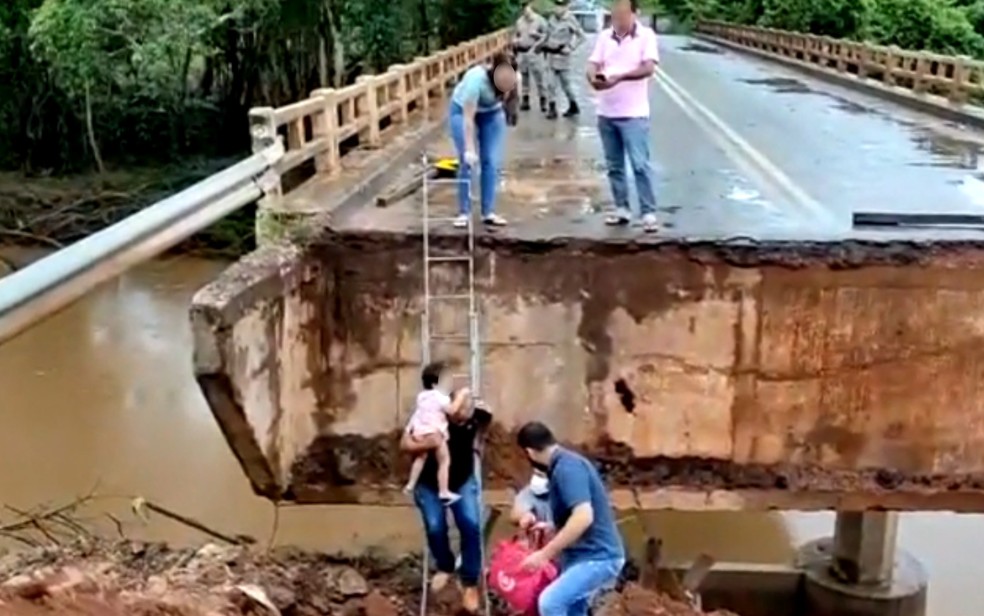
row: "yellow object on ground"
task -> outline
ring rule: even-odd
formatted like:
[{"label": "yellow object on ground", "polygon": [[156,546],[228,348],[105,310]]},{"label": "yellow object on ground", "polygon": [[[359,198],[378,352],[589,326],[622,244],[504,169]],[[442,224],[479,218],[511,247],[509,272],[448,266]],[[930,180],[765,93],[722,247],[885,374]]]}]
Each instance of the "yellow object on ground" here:
[{"label": "yellow object on ground", "polygon": [[459,166],[458,158],[446,157],[438,159],[433,165],[438,177],[455,177],[457,174]]}]

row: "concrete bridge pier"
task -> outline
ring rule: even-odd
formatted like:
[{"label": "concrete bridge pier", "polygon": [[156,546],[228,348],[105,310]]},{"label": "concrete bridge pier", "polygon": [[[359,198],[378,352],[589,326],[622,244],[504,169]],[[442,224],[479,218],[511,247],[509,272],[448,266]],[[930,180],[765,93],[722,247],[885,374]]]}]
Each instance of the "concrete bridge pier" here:
[{"label": "concrete bridge pier", "polygon": [[917,559],[897,547],[898,514],[893,512],[876,512],[838,512],[833,537],[810,542],[800,549],[799,565],[804,571],[805,616],[922,616],[926,613],[927,575]]}]

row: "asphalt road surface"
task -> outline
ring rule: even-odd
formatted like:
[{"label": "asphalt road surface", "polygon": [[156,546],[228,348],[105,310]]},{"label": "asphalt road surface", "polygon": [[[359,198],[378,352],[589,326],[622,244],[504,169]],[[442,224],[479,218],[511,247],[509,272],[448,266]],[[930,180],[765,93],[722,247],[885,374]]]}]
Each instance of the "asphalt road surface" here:
[{"label": "asphalt road surface", "polygon": [[[907,229],[888,232],[851,229],[851,213],[856,211],[984,213],[984,163],[980,163],[984,133],[929,116],[850,89],[822,82],[779,65],[687,37],[664,35],[661,39],[661,70],[651,84],[652,140],[660,218],[665,227],[653,240],[664,238],[782,240],[899,239],[984,239],[984,232],[973,229]],[[521,237],[576,236],[601,239],[639,237],[640,228],[612,229],[603,226],[601,212],[611,205],[590,89],[580,76],[591,41],[579,50],[578,85],[583,112],[579,118],[548,121],[537,109],[523,113],[518,127],[510,129],[499,208],[514,224],[502,232]],[[419,228],[421,196],[417,195],[386,209],[366,208],[338,221],[340,227]],[[452,188],[431,191],[432,208],[453,211]],[[454,152],[446,138],[433,145],[441,154]]]}]

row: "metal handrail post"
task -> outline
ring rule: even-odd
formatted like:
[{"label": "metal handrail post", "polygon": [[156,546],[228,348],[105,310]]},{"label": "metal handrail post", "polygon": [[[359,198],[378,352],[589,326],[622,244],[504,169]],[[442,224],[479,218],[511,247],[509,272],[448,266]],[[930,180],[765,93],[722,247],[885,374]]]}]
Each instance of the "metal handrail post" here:
[{"label": "metal handrail post", "polygon": [[284,146],[280,142],[170,197],[151,205],[119,222],[50,255],[0,280],[0,344],[14,337],[29,327],[67,306],[99,284],[118,275],[136,264],[158,255],[239,208],[262,197],[264,177],[284,155]]}]

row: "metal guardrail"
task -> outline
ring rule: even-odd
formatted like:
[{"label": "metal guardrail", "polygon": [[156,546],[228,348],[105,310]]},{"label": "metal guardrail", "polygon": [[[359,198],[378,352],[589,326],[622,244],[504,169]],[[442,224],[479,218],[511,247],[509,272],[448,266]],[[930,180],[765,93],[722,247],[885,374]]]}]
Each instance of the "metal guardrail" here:
[{"label": "metal guardrail", "polygon": [[30,327],[71,304],[99,284],[118,275],[131,267],[160,254],[240,208],[261,198],[280,181],[272,167],[285,155],[283,144],[278,142],[268,148],[170,197],[151,205],[119,222],[50,255],[0,280],[0,344],[6,342]]}]

